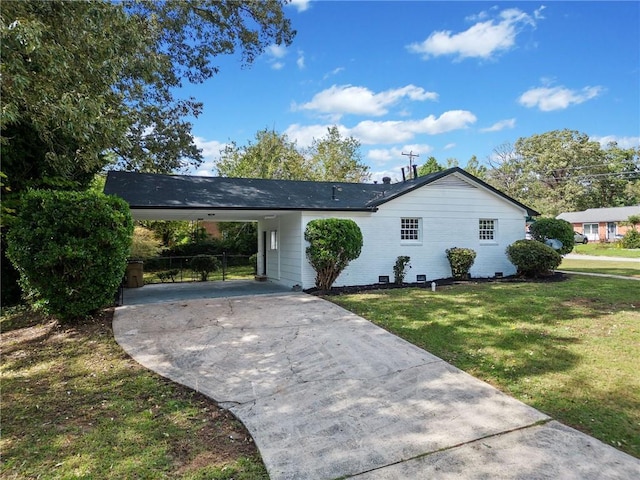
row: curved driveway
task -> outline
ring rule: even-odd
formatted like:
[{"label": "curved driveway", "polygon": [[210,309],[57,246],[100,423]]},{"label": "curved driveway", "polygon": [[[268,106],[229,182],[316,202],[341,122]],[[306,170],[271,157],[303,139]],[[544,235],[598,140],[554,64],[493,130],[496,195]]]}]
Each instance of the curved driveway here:
[{"label": "curved driveway", "polygon": [[640,461],[561,424],[357,316],[329,302],[301,293],[187,300],[116,308],[113,327],[117,342],[138,362],[166,377],[206,394],[234,413],[250,431],[260,451],[272,480],[354,478],[358,480],[504,478],[540,478],[621,479],[640,478]]}]

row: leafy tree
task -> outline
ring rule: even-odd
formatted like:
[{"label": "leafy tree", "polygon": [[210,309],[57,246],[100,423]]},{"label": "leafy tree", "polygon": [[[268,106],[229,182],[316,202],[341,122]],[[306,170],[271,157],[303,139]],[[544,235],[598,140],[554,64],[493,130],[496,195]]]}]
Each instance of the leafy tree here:
[{"label": "leafy tree", "polygon": [[225,147],[216,165],[219,175],[229,177],[278,179],[293,180],[306,180],[312,178],[312,169],[304,157],[297,149],[295,142],[290,141],[286,134],[280,134],[272,130],[265,129],[256,133],[255,142],[249,141],[246,146],[238,146],[234,141]]},{"label": "leafy tree", "polygon": [[561,255],[552,248],[538,241],[526,240],[518,240],[507,247],[506,252],[509,259],[517,268],[518,274],[528,277],[536,277],[548,274],[559,266],[562,260]]},{"label": "leafy tree", "polygon": [[310,221],[306,227],[304,236],[309,245],[306,249],[306,256],[316,273],[316,287],[324,291],[329,290],[339,275],[348,265],[350,261],[356,259],[360,255],[363,242],[361,230],[353,220],[345,219],[330,218]]},{"label": "leafy tree", "polygon": [[360,142],[353,137],[343,138],[336,125],[328,128],[326,136],[319,139],[314,138],[311,147],[305,152],[310,161],[312,170],[311,174],[314,180],[323,181],[349,182],[360,183],[370,179],[369,167],[362,162],[362,156],[360,152]]},{"label": "leafy tree", "polygon": [[159,256],[163,245],[158,240],[153,231],[141,226],[135,226],[134,229],[129,255],[129,259],[142,260]]},{"label": "leafy tree", "polygon": [[480,165],[475,155],[473,155],[467,163],[467,164],[464,168],[464,170],[478,178],[482,180],[486,180],[487,172],[487,167],[483,165]]},{"label": "leafy tree", "polygon": [[359,142],[352,137],[344,138],[340,135],[338,128],[334,126],[329,128],[326,136],[319,139],[314,138],[311,147],[304,151],[298,148],[295,142],[290,140],[286,134],[280,134],[273,130],[265,129],[257,132],[254,141],[249,141],[247,145],[239,146],[235,141],[224,148],[216,165],[218,172],[221,176],[251,178],[348,182],[359,182],[369,179],[368,166],[362,163]]},{"label": "leafy tree", "polygon": [[424,164],[418,167],[418,176],[425,176],[430,174],[440,172],[446,169],[438,163],[435,157],[430,156]]},{"label": "leafy tree", "polygon": [[620,149],[614,143],[603,149],[599,143],[591,140],[585,133],[564,129],[518,139],[514,145],[505,144],[497,148],[489,161],[492,168],[487,173],[488,182],[513,197],[546,215],[554,216],[563,211],[573,211],[589,208],[626,205],[637,201],[638,189],[628,187],[640,183],[640,168],[637,149]]},{"label": "leafy tree", "polygon": [[112,162],[131,170],[169,172],[201,161],[201,153],[194,144],[188,117],[198,115],[202,106],[192,98],[176,99],[174,94],[184,81],[200,83],[219,71],[212,61],[216,56],[241,51],[243,62],[250,63],[271,43],[289,45],[295,33],[283,13],[283,1],[244,2],[217,0],[203,0],[198,2],[129,0],[121,3],[95,0],[78,2],[25,0],[0,3],[0,25],[3,107],[1,116],[3,168],[14,191],[20,191],[29,186],[39,186],[76,188],[87,184],[96,172]]},{"label": "leafy tree", "polygon": [[8,256],[19,272],[23,290],[30,299],[49,313],[59,316],[62,321],[69,321],[83,317],[113,302],[114,296],[123,276],[130,247],[133,224],[127,203],[118,198],[92,192],[69,192],[34,190],[24,194],[17,218],[8,235]]},{"label": "leafy tree", "polygon": [[552,218],[540,218],[530,225],[529,230],[533,239],[544,244],[547,240],[556,239],[562,243],[562,247],[557,251],[561,256],[570,253],[574,247],[574,232],[570,223],[564,220]]}]

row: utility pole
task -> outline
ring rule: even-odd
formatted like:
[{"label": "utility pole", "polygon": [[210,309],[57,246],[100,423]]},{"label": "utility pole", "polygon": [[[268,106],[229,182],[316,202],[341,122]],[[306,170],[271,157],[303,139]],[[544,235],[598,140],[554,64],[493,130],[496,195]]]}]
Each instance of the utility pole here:
[{"label": "utility pole", "polygon": [[413,158],[415,157],[419,157],[419,154],[413,154],[412,150],[408,153],[406,153],[402,152],[401,154],[409,157],[409,175],[413,174],[415,179],[417,175],[414,173],[413,164]]}]

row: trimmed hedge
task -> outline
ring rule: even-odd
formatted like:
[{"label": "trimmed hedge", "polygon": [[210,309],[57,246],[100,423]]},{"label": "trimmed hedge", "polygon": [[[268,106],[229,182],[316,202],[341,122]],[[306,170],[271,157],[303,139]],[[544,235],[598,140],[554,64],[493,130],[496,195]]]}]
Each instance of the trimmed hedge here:
[{"label": "trimmed hedge", "polygon": [[552,248],[538,241],[532,240],[518,240],[507,247],[506,252],[509,259],[517,268],[518,274],[528,277],[537,277],[549,273],[560,265],[562,258],[560,254]]},{"label": "trimmed hedge", "polygon": [[8,256],[20,274],[20,283],[26,299],[63,321],[68,321],[84,317],[99,309],[112,304],[124,274],[133,232],[133,223],[127,203],[121,199],[95,192],[74,192],[35,190],[23,195],[17,218],[8,235]]},{"label": "trimmed hedge", "polygon": [[363,242],[361,230],[353,220],[345,219],[330,218],[310,221],[306,227],[304,236],[309,245],[306,249],[306,256],[316,273],[316,288],[325,291],[329,290],[337,278],[351,260],[355,259],[360,255]]},{"label": "trimmed hedge", "polygon": [[530,233],[533,239],[543,243],[549,239],[557,239],[564,245],[557,251],[561,256],[570,253],[574,248],[574,233],[573,228],[570,223],[564,220],[552,218],[542,218],[535,221],[529,228]]},{"label": "trimmed hedge", "polygon": [[209,274],[216,271],[221,267],[221,263],[215,256],[209,255],[197,255],[189,261],[189,265],[191,269],[200,274],[201,281],[207,281]]},{"label": "trimmed hedge", "polygon": [[453,278],[458,279],[465,279],[469,278],[469,272],[476,258],[476,253],[473,249],[454,247],[446,250],[446,254],[451,268]]}]

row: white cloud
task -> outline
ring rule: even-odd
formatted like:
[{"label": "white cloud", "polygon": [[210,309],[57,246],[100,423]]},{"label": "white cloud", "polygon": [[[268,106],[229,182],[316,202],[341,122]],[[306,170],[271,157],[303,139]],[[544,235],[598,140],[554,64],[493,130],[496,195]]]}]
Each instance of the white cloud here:
[{"label": "white cloud", "polygon": [[476,58],[489,59],[495,55],[513,49],[516,43],[516,38],[524,26],[535,26],[535,20],[542,18],[539,14],[540,10],[534,11],[534,17],[516,8],[502,10],[495,18],[480,22],[489,15],[485,12],[474,18],[479,21],[463,32],[455,33],[448,31],[436,31],[430,34],[426,40],[410,44],[406,47],[410,52],[419,54],[425,59],[446,55],[453,55],[459,60],[467,58]]},{"label": "white cloud", "polygon": [[298,12],[302,12],[308,10],[310,7],[311,0],[290,0],[290,5],[296,8]]},{"label": "white cloud", "polygon": [[513,117],[512,119],[507,119],[499,121],[489,127],[480,129],[480,132],[495,132],[500,131],[506,129],[510,129],[515,127],[516,121]]},{"label": "white cloud", "polygon": [[449,150],[455,148],[457,145],[454,143],[448,143],[448,144],[444,146],[444,150]]},{"label": "white cloud", "polygon": [[286,56],[287,52],[286,47],[282,45],[272,44],[267,47],[266,48],[266,52],[270,57],[278,59],[283,58]]},{"label": "white cloud", "polygon": [[[394,120],[388,121],[373,121],[369,120],[363,121],[350,128],[338,124],[338,128],[342,136],[352,136],[365,145],[404,143],[410,140],[419,134],[435,135],[455,130],[467,128],[471,124],[475,123],[477,119],[471,112],[462,110],[447,111],[438,117],[433,115],[417,120],[398,121]],[[314,125],[304,126],[297,124],[293,124],[285,132],[290,138],[296,140],[298,144],[303,147],[310,145],[313,138],[319,138],[326,135],[327,128],[332,125]]]},{"label": "white cloud", "polygon": [[297,65],[299,69],[304,69],[305,67],[305,61],[304,52],[301,50],[298,51]]},{"label": "white cloud", "polygon": [[546,86],[531,89],[522,94],[518,100],[521,105],[531,108],[537,107],[540,111],[552,111],[565,109],[572,105],[577,105],[597,97],[604,91],[603,87],[597,86],[593,87],[589,86],[585,87],[580,90],[572,90],[562,86],[554,87],[546,87]]},{"label": "white cloud", "polygon": [[202,150],[203,158],[203,162],[194,173],[194,175],[201,176],[210,176],[214,175],[215,167],[216,162],[220,159],[220,152],[225,148],[227,144],[214,140],[208,141],[201,137],[195,136],[194,141],[195,145]]},{"label": "white cloud", "polygon": [[323,80],[325,80],[330,77],[338,74],[345,70],[345,68],[343,67],[338,67],[327,73],[323,76]]},{"label": "white cloud", "polygon": [[294,105],[294,109],[315,111],[324,114],[330,114],[338,118],[344,114],[350,114],[380,116],[387,114],[390,107],[398,103],[405,98],[414,101],[438,100],[438,93],[429,92],[420,87],[409,85],[376,93],[365,87],[347,85],[333,86],[314,95],[311,101],[300,105]]},{"label": "white cloud", "polygon": [[606,147],[613,142],[617,143],[618,147],[625,149],[634,148],[640,148],[640,137],[624,137],[613,135],[609,135],[603,137],[591,136],[590,139],[598,142],[604,147]]},{"label": "white cloud", "polygon": [[265,54],[267,58],[267,62],[271,65],[271,68],[275,70],[279,70],[283,68],[285,64],[282,60],[287,54],[288,52],[285,46],[281,45],[273,44],[268,46],[265,50]]},{"label": "white cloud", "polygon": [[377,165],[383,165],[390,161],[394,161],[400,164],[407,161],[407,157],[401,154],[413,152],[411,153],[420,155],[416,161],[420,165],[420,158],[425,155],[431,152],[433,149],[430,145],[424,144],[413,144],[411,145],[405,145],[401,148],[396,147],[387,149],[372,149],[366,154],[367,158]]}]

